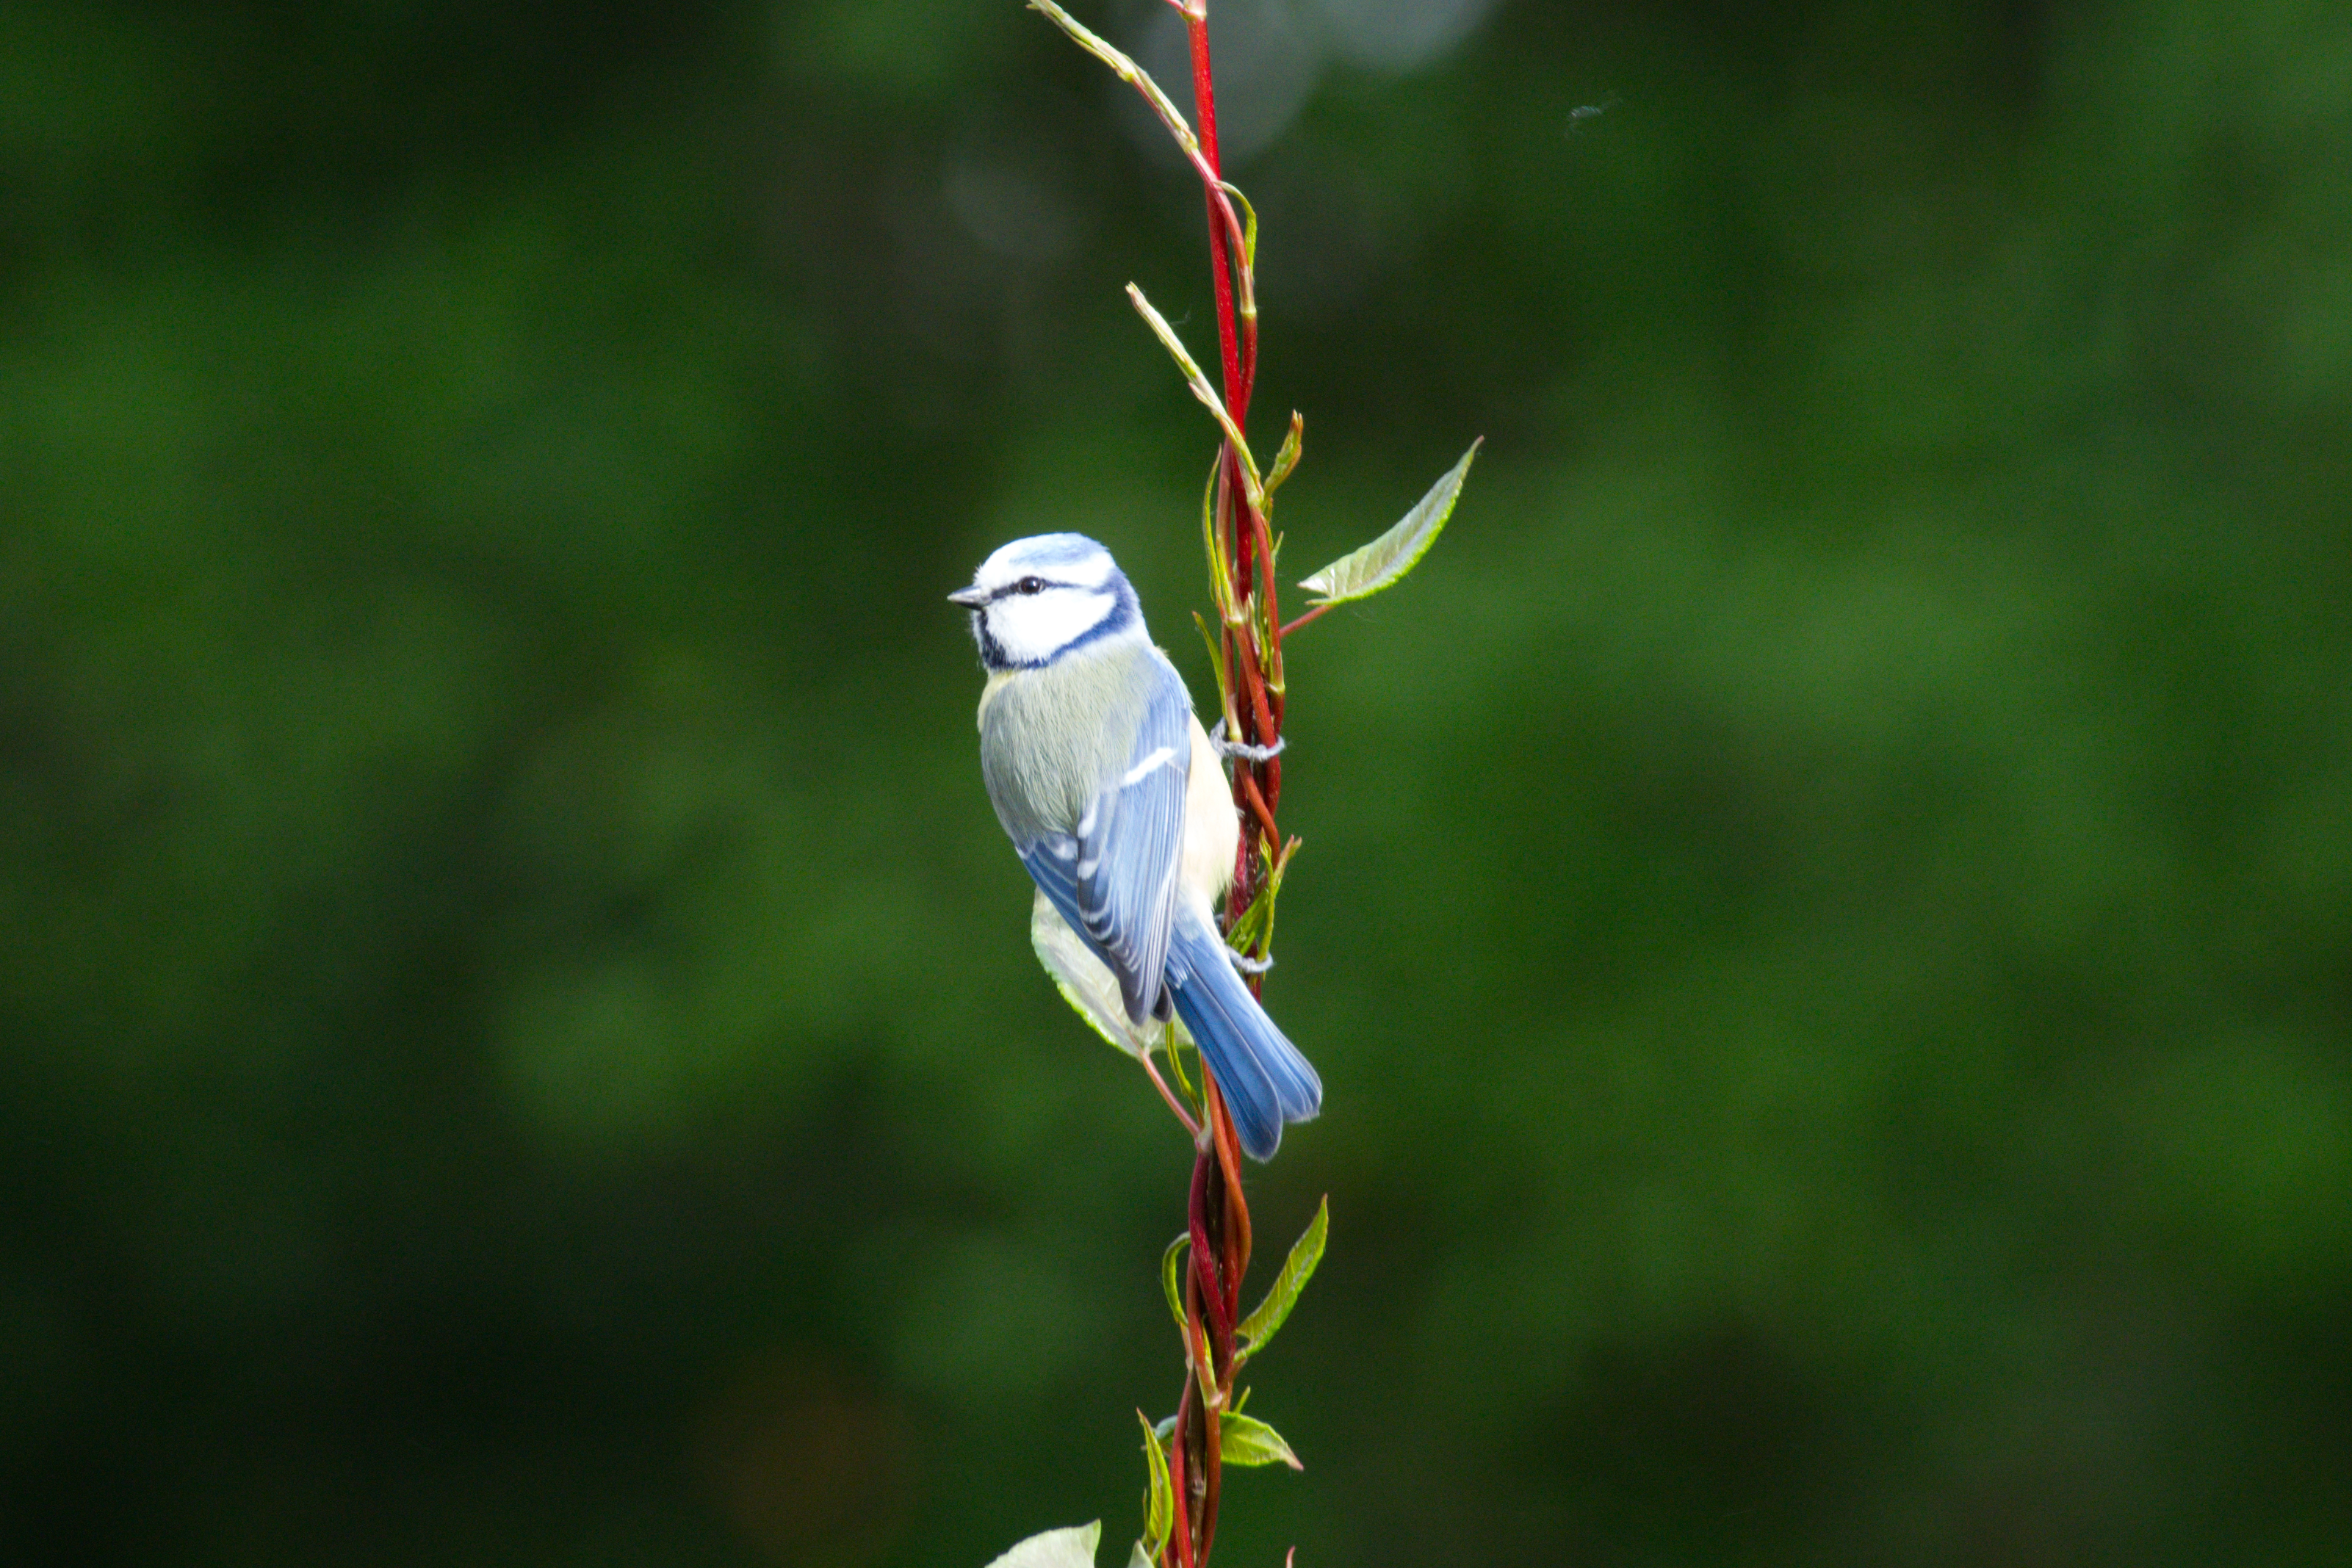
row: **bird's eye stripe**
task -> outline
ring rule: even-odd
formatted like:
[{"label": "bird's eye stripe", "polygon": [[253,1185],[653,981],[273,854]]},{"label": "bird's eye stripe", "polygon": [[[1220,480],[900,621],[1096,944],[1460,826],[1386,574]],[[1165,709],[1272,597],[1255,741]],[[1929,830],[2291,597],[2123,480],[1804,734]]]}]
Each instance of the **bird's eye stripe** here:
[{"label": "bird's eye stripe", "polygon": [[990,592],[988,598],[991,602],[1013,595],[1031,596],[1049,590],[1072,588],[1077,585],[1040,578],[1033,575],[1017,580]]}]

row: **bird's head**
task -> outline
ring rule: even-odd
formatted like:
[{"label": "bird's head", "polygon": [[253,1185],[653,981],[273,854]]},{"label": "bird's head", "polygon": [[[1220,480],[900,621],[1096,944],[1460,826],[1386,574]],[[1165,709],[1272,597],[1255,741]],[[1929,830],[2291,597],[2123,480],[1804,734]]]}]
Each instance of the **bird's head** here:
[{"label": "bird's head", "polygon": [[982,563],[970,588],[948,595],[950,601],[971,611],[973,629],[984,665],[992,671],[1040,668],[1079,648],[1093,646],[1124,635],[1141,635],[1142,622],[1135,594],[1107,549],[1095,540],[1071,532],[1028,537],[1004,545]]}]

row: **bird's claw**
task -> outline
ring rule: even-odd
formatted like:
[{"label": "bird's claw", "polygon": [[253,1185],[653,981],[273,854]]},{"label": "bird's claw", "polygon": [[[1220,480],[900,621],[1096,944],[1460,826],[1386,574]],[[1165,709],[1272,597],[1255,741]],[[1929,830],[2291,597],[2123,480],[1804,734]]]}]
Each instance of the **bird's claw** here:
[{"label": "bird's claw", "polygon": [[1271,747],[1260,747],[1226,739],[1226,722],[1221,717],[1210,733],[1211,743],[1221,755],[1261,763],[1269,761],[1281,754],[1286,747],[1286,737],[1278,737]]},{"label": "bird's claw", "polygon": [[1261,958],[1253,957],[1242,952],[1228,948],[1228,955],[1234,967],[1244,975],[1262,976],[1273,967],[1275,961],[1270,956]]}]

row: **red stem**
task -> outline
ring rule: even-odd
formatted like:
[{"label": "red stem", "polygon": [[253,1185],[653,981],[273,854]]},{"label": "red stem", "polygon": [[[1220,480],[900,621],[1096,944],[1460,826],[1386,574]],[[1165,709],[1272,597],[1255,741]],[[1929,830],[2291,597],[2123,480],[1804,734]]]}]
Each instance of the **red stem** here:
[{"label": "red stem", "polygon": [[[1234,325],[1234,301],[1228,236],[1216,199],[1216,190],[1203,192],[1208,207],[1208,223],[1224,389],[1228,411],[1237,426],[1243,426],[1246,410],[1246,392],[1242,390],[1242,372]],[[1209,169],[1221,174],[1214,101],[1214,89],[1205,5],[1186,13],[1200,145]]]},{"label": "red stem", "polygon": [[1302,627],[1312,622],[1337,605],[1328,602],[1317,605],[1280,629],[1280,635],[1286,637]]},{"label": "red stem", "polygon": [[1212,1344],[1230,1339],[1234,1314],[1227,1307],[1227,1290],[1219,1276],[1221,1260],[1209,1234],[1209,1176],[1213,1164],[1206,1153],[1197,1158],[1190,1196],[1189,1228],[1192,1242],[1189,1249],[1195,1282],[1208,1301]]},{"label": "red stem", "polygon": [[[1237,1138],[1219,1086],[1202,1063],[1205,1145],[1198,1146],[1187,1216],[1192,1263],[1185,1282],[1187,1379],[1171,1441],[1170,1463],[1176,1513],[1163,1562],[1170,1568],[1205,1568],[1213,1539],[1222,1490],[1221,1420],[1231,1396],[1234,1364],[1234,1330],[1251,1249],[1251,1226],[1244,1193]],[[1226,664],[1243,697],[1234,713],[1235,739],[1264,747],[1278,743],[1284,705],[1280,693],[1269,689],[1268,672],[1281,678],[1281,638],[1270,534],[1263,513],[1248,502],[1241,455],[1227,443],[1215,503],[1218,540],[1233,568],[1232,601],[1249,604],[1255,593],[1265,628],[1263,644],[1257,624],[1221,629]],[[1236,324],[1235,268],[1249,262],[1235,254],[1226,221],[1230,209],[1215,183],[1205,190],[1224,402],[1235,429],[1244,429],[1257,366],[1257,332],[1254,316]],[[1205,0],[1181,0],[1188,31],[1200,148],[1210,176],[1222,178]],[[1241,759],[1234,765],[1233,793],[1236,810],[1273,845],[1282,842],[1274,814],[1281,782],[1280,762]],[[1245,834],[1238,850],[1228,918],[1237,917],[1254,894],[1260,872]],[[1205,1403],[1194,1364],[1205,1343],[1215,1405]]]},{"label": "red stem", "polygon": [[1236,768],[1236,781],[1248,810],[1256,820],[1255,824],[1264,831],[1269,843],[1279,844],[1279,831],[1274,818],[1271,804],[1261,792],[1258,783],[1246,769]]},{"label": "red stem", "polygon": [[1188,1418],[1193,1406],[1189,1397],[1181,1407],[1171,1437],[1169,1459],[1171,1492],[1174,1500],[1172,1529],[1163,1557],[1174,1568],[1194,1568],[1196,1559],[1192,1548],[1190,1503],[1185,1460],[1190,1430]]}]

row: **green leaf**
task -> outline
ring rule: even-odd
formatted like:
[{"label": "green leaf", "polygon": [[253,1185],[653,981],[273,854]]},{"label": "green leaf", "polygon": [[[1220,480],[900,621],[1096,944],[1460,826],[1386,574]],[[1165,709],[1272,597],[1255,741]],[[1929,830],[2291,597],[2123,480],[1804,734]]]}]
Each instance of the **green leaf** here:
[{"label": "green leaf", "polygon": [[[1110,68],[1116,75],[1142,92],[1181,148],[1192,160],[1201,158],[1197,139],[1181,113],[1153,79],[1130,58],[1084,26],[1052,0],[1029,0],[1030,6],[1049,17],[1085,49]],[[1204,176],[1208,166],[1201,164]]]},{"label": "green leaf", "polygon": [[1168,1026],[1165,1057],[1179,1092],[1185,1100],[1198,1107],[1202,1094],[1193,1085],[1182,1064],[1182,1048],[1190,1048],[1197,1057],[1197,1046],[1182,1025],[1181,1019],[1171,1019]]},{"label": "green leaf", "polygon": [[1180,1253],[1189,1249],[1190,1234],[1180,1234],[1165,1251],[1161,1268],[1161,1281],[1169,1306],[1181,1331],[1186,1326],[1186,1316],[1181,1299]]},{"label": "green leaf", "polygon": [[1237,1414],[1226,1414],[1221,1422],[1220,1450],[1223,1464],[1232,1466],[1260,1467],[1279,1463],[1297,1470],[1304,1467],[1285,1439],[1269,1426],[1255,1418]]},{"label": "green leaf", "polygon": [[1237,204],[1245,222],[1243,246],[1243,267],[1245,271],[1254,269],[1258,233],[1258,221],[1253,206],[1236,186],[1221,180],[1218,186],[1232,203]]},{"label": "green leaf", "polygon": [[1470,467],[1483,442],[1482,436],[1399,523],[1367,545],[1324,568],[1298,585],[1317,597],[1315,604],[1338,604],[1363,599],[1392,586],[1415,566],[1431,547],[1450,517]]},{"label": "green leaf", "polygon": [[1155,1555],[1147,1550],[1145,1542],[1139,1539],[1133,1545],[1127,1568],[1155,1568]]},{"label": "green leaf", "polygon": [[1265,871],[1259,892],[1226,932],[1227,944],[1239,953],[1265,956],[1270,951],[1275,910],[1289,858],[1302,841],[1294,835],[1278,857],[1272,853],[1261,833],[1257,843]]},{"label": "green leaf", "polygon": [[1269,500],[1295,468],[1302,454],[1303,441],[1303,417],[1295,410],[1292,414],[1289,428],[1266,478],[1265,488]]},{"label": "green leaf", "polygon": [[1237,200],[1245,211],[1249,205],[1237,190],[1223,180],[1206,160],[1189,122],[1151,77],[1132,60],[1077,22],[1052,0],[1029,0],[1030,7],[1046,15],[1076,42],[1143,94],[1203,182],[1225,197],[1229,235],[1244,259],[1241,278],[1244,313],[1255,317],[1252,278],[1256,241],[1256,219],[1253,210],[1245,228],[1230,207]]},{"label": "green leaf", "polygon": [[1255,951],[1270,923],[1273,896],[1277,891],[1269,884],[1262,884],[1251,904],[1233,924],[1226,935],[1227,943],[1236,951],[1247,955]]},{"label": "green leaf", "polygon": [[1099,1037],[1124,1053],[1141,1059],[1153,1050],[1169,1048],[1169,1027],[1152,1019],[1139,1026],[1127,1017],[1116,977],[1053,907],[1042,892],[1034,894],[1031,927],[1033,951],[1066,1001]]},{"label": "green leaf", "polygon": [[1236,1333],[1248,1341],[1245,1354],[1254,1354],[1267,1343],[1286,1321],[1323,1256],[1328,1235],[1328,1194],[1318,1206],[1316,1217],[1292,1249],[1265,1299],[1237,1325]]},{"label": "green leaf", "polygon": [[[1209,566],[1213,601],[1223,625],[1233,625],[1239,616],[1233,604],[1230,565],[1221,546],[1215,523],[1215,498],[1219,476],[1223,470],[1223,458],[1221,451],[1213,457],[1203,496],[1202,520],[1205,551]],[[1222,692],[1222,664],[1220,660]]]},{"label": "green leaf", "polygon": [[1143,1428],[1149,1479],[1145,1538],[1137,1545],[1148,1560],[1158,1556],[1172,1528],[1173,1493],[1166,1455],[1150,1420],[1139,1409],[1137,1417]]},{"label": "green leaf", "polygon": [[989,1564],[989,1568],[1094,1568],[1094,1554],[1100,1537],[1100,1521],[1086,1525],[1045,1531],[1024,1540]]},{"label": "green leaf", "polygon": [[1252,504],[1263,509],[1263,488],[1259,472],[1242,433],[1219,393],[1213,387],[1163,316],[1149,301],[1138,286],[1130,282],[1126,288],[1131,302],[1177,364],[1193,395],[1212,413],[1242,465],[1245,487]]},{"label": "green leaf", "polygon": [[1219,641],[1198,611],[1193,611],[1192,616],[1207,648],[1218,685],[1221,710],[1227,705],[1230,689],[1226,666]]}]

